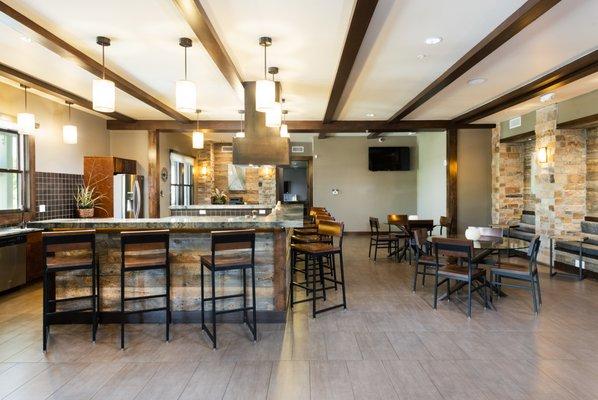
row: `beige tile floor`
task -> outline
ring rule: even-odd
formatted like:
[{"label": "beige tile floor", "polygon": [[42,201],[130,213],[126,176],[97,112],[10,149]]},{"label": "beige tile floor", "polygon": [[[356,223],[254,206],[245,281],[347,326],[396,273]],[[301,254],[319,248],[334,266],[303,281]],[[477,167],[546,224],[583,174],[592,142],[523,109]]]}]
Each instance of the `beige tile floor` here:
[{"label": "beige tile floor", "polygon": [[47,354],[41,352],[41,289],[38,284],[0,298],[0,399],[246,399],[598,399],[598,283],[591,280],[580,282],[564,277],[549,279],[544,269],[541,278],[544,305],[539,316],[533,315],[528,292],[507,289],[509,296],[496,301],[497,311],[485,310],[476,303],[471,320],[467,320],[458,301],[443,302],[435,312],[431,307],[432,293],[430,284],[412,294],[410,287],[412,268],[406,263],[399,264],[382,258],[375,263],[367,259],[367,238],[351,236],[346,239],[346,266],[349,309],[333,311],[312,320],[305,304],[290,312],[287,324],[259,325],[259,341],[254,344],[243,326],[235,324],[220,325],[220,348],[215,352],[196,325],[174,324],[172,342],[163,343],[163,328],[158,325],[129,325],[127,350],[119,351],[116,326],[100,326],[97,344],[90,343],[88,326],[54,326]]}]

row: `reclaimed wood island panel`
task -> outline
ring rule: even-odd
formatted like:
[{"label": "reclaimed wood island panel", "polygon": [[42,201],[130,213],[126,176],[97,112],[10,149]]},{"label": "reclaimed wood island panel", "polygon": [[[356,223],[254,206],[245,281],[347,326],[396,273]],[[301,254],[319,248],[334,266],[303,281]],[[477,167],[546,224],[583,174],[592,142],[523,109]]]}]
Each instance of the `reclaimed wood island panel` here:
[{"label": "reclaimed wood island panel", "polygon": [[[120,232],[132,230],[170,229],[171,298],[174,321],[198,322],[200,309],[200,256],[210,254],[210,232],[215,230],[256,229],[256,272],[257,308],[259,321],[283,322],[287,302],[288,260],[288,245],[293,228],[303,227],[303,208],[299,205],[284,205],[267,216],[252,217],[248,216],[205,216],[128,219],[98,218],[86,219],[58,219],[32,222],[27,226],[47,230],[84,229],[96,229],[96,250],[100,265],[100,310],[104,322],[115,320],[120,306]],[[126,284],[128,297],[163,293],[164,275],[162,271],[141,271],[129,274]],[[91,277],[83,272],[61,273],[56,279],[55,298],[87,295]],[[217,281],[217,291],[218,295],[237,293],[243,289],[240,271],[218,272]],[[228,299],[220,302],[219,308],[237,308],[241,299]],[[154,299],[141,302],[135,306],[146,308],[156,307],[162,299]],[[146,321],[162,318],[156,312],[156,316],[135,315],[131,317]]]}]

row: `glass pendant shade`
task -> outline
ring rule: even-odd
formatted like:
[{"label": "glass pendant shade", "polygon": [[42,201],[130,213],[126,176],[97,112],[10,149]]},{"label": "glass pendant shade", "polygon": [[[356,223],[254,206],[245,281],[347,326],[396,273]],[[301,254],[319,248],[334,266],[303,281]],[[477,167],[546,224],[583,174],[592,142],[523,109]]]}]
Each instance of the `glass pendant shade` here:
[{"label": "glass pendant shade", "polygon": [[280,137],[286,138],[290,138],[290,135],[288,131],[288,125],[286,124],[282,124],[280,127]]},{"label": "glass pendant shade", "polygon": [[256,83],[256,92],[255,96],[256,106],[256,110],[260,112],[265,112],[271,109],[274,105],[276,96],[275,95],[275,82],[270,80],[257,80]]},{"label": "glass pendant shade", "polygon": [[77,128],[75,125],[69,125],[64,125],[63,128],[63,142],[66,144],[77,144],[78,137]]},{"label": "glass pendant shade", "polygon": [[235,137],[236,138],[245,138],[245,132],[239,131],[241,132],[236,132]]},{"label": "glass pendant shade", "polygon": [[197,97],[196,86],[194,82],[186,80],[180,80],[176,82],[176,109],[181,112],[195,112],[196,110]]},{"label": "glass pendant shade", "polygon": [[18,129],[21,134],[30,134],[34,133],[35,127],[35,116],[30,113],[24,112],[17,114],[17,123]]},{"label": "glass pendant shade", "polygon": [[93,110],[101,112],[115,112],[115,86],[114,82],[104,79],[93,79],[92,90]]},{"label": "glass pendant shade", "polygon": [[282,116],[281,103],[275,101],[273,107],[266,112],[265,126],[272,127],[276,128],[281,126],[282,120]]},{"label": "glass pendant shade", "polygon": [[193,132],[192,141],[192,147],[195,149],[203,149],[204,147],[204,133],[199,131],[195,131]]}]

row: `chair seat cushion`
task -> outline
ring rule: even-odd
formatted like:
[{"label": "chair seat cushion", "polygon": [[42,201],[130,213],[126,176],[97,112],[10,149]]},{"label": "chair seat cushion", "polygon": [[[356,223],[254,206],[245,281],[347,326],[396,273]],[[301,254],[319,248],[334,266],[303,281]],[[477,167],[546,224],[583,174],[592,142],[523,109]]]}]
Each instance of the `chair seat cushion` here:
[{"label": "chair seat cushion", "polygon": [[[215,269],[224,268],[228,269],[232,268],[239,267],[239,268],[248,266],[251,264],[251,260],[249,257],[227,256],[215,256]],[[214,268],[211,255],[207,255],[205,256],[201,256],[201,262],[210,268]]]},{"label": "chair seat cushion", "polygon": [[[580,247],[580,243],[575,241],[559,241],[557,240],[555,244],[555,250],[563,251],[568,253],[575,254],[579,254]],[[593,244],[589,243],[584,243],[582,252],[583,256],[594,258],[598,258],[598,245]]]},{"label": "chair seat cushion", "polygon": [[504,273],[520,275],[529,275],[529,265],[524,265],[505,262],[501,262],[492,267],[491,270],[493,273],[498,274]]},{"label": "chair seat cushion", "polygon": [[[454,278],[467,279],[468,275],[468,266],[461,266],[457,264],[448,264],[444,266],[441,266],[438,270],[439,275],[445,276],[447,277]],[[484,274],[483,270],[479,268],[473,268],[472,273],[472,277],[476,277]]]},{"label": "chair seat cushion", "polygon": [[147,255],[131,255],[125,256],[125,260],[124,262],[125,268],[135,268],[157,266],[161,266],[166,264],[166,259],[165,255],[161,254],[149,254]]},{"label": "chair seat cushion", "polygon": [[294,234],[299,235],[314,235],[318,233],[316,228],[295,228],[293,231]]},{"label": "chair seat cushion", "polygon": [[293,235],[292,234],[291,239],[293,243],[309,243],[320,242],[321,240],[321,236],[317,235]]},{"label": "chair seat cushion", "polygon": [[530,241],[534,238],[535,234],[535,233],[528,232],[522,231],[516,229],[512,229],[510,232],[510,237],[520,239],[526,241]]},{"label": "chair seat cushion", "polygon": [[92,264],[92,260],[90,256],[86,255],[78,255],[74,256],[63,256],[47,257],[47,266],[49,269],[54,268],[66,268],[80,266],[88,266]]},{"label": "chair seat cushion", "polygon": [[307,243],[305,244],[295,244],[294,247],[297,251],[305,253],[312,254],[316,255],[321,254],[335,253],[340,252],[340,247],[332,245],[328,243]]}]

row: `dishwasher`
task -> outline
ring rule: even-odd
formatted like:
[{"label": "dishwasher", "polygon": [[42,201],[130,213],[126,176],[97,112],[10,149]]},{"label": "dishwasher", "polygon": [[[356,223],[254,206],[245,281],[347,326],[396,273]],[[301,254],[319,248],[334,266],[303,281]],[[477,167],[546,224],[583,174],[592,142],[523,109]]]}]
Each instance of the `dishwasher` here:
[{"label": "dishwasher", "polygon": [[0,292],[22,285],[26,283],[26,235],[14,235],[16,236],[0,237]]}]

